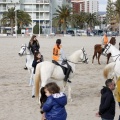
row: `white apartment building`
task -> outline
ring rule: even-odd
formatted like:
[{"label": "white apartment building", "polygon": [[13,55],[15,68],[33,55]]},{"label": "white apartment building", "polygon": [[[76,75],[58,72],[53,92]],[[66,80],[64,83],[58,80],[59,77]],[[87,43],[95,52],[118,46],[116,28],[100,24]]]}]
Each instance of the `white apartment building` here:
[{"label": "white apartment building", "polygon": [[43,31],[43,32],[47,34],[52,33],[52,19],[54,12],[55,14],[56,9],[58,9],[58,5],[61,6],[63,5],[61,4],[66,4],[71,1],[65,0],[0,0],[0,20],[2,17],[3,12],[7,11],[8,9],[8,8],[16,6],[15,7],[17,11],[19,9],[24,11],[26,12],[31,16],[32,20],[32,24],[29,26],[24,26],[24,28],[25,28],[30,32],[28,33],[33,33],[33,26],[35,26],[36,22],[42,27]]},{"label": "white apartment building", "polygon": [[99,4],[98,0],[84,0],[84,7],[85,5],[84,10],[85,12],[94,13],[96,12],[97,14],[99,10]]},{"label": "white apartment building", "polygon": [[29,33],[33,33],[33,29],[32,25],[33,27],[36,23],[37,21],[42,28],[43,28],[43,32],[46,33],[51,33],[52,29],[51,24],[52,26],[52,17],[51,12],[52,14],[51,9],[52,11],[51,6],[51,0],[0,0],[0,20],[2,17],[3,12],[8,10],[8,8],[15,6],[16,10],[19,9],[20,9],[26,12],[30,15],[32,19],[32,23],[31,26],[25,26],[25,28],[27,28],[29,32]]},{"label": "white apartment building", "polygon": [[94,13],[94,12],[98,13],[99,9],[99,4],[98,0],[71,0],[73,9],[78,13],[82,11],[83,12]]}]

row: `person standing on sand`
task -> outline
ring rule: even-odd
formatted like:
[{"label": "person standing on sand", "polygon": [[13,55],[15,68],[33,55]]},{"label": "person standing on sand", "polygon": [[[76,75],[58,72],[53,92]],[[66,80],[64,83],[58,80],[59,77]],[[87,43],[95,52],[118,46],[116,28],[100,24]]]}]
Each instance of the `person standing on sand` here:
[{"label": "person standing on sand", "polygon": [[46,84],[44,88],[46,96],[47,96],[47,100],[43,103],[42,110],[44,113],[45,111],[45,116],[46,120],[66,120],[67,116],[67,112],[66,111],[65,106],[67,103],[67,99],[66,95],[62,92],[60,92],[60,88],[59,87],[55,82],[51,82],[51,83]]},{"label": "person standing on sand", "polygon": [[99,108],[99,112],[96,113],[97,118],[98,117],[101,117],[102,120],[114,120],[115,114],[115,100],[113,94],[113,92],[112,92],[115,88],[115,82],[111,79],[107,79],[105,83],[106,86],[102,88],[104,89],[101,90],[101,102]]}]

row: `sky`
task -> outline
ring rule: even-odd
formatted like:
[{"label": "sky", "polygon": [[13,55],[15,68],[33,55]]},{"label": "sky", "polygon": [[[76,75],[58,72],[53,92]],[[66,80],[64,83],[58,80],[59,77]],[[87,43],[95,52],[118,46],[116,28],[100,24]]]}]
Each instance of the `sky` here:
[{"label": "sky", "polygon": [[[99,2],[99,11],[106,11],[107,1],[108,0],[98,0]],[[113,2],[115,1],[117,0],[113,0]]]},{"label": "sky", "polygon": [[99,0],[99,11],[106,11],[107,0]]}]

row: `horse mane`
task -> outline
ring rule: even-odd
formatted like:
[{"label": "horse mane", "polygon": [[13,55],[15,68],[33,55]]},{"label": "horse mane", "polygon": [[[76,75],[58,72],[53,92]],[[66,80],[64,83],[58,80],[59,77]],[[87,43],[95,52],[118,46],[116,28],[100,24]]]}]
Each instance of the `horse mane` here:
[{"label": "horse mane", "polygon": [[111,43],[113,45],[117,44],[116,43],[116,41],[115,37],[111,37],[110,41],[108,42]]},{"label": "horse mane", "polygon": [[68,57],[68,61],[69,60],[76,63],[77,62],[78,62],[80,52],[82,52],[81,48],[80,50],[75,51],[73,54]]}]

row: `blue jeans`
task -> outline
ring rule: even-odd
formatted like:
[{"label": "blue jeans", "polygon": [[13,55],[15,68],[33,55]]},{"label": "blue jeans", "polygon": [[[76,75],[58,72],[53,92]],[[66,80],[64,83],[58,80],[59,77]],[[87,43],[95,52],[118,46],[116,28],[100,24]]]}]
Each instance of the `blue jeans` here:
[{"label": "blue jeans", "polygon": [[113,119],[108,119],[100,118],[103,120],[115,120]]}]

